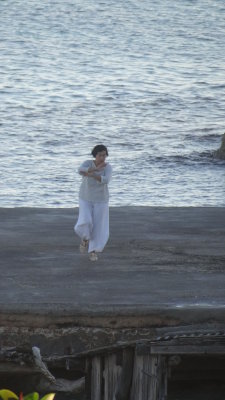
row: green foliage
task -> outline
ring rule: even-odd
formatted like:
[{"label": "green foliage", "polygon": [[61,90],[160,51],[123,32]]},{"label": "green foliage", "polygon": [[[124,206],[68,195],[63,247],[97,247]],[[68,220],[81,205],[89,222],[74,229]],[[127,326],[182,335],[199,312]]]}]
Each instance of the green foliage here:
[{"label": "green foliage", "polygon": [[6,389],[2,389],[1,391],[0,389],[0,398],[3,400],[15,399],[18,400],[19,398],[16,394],[11,391]]},{"label": "green foliage", "polygon": [[[30,393],[24,396],[22,395],[24,394],[20,393],[19,397],[13,392],[9,390],[5,389],[1,389],[3,390],[0,390],[0,399],[5,400],[12,400],[10,399],[17,400],[39,400],[39,398],[39,394],[36,392]],[[47,394],[43,397],[40,400],[53,400],[55,396],[55,393],[50,393],[48,394]]]},{"label": "green foliage", "polygon": [[39,400],[39,394],[36,392],[32,392],[34,393],[30,393],[23,397],[23,400]]},{"label": "green foliage", "polygon": [[51,393],[47,394],[43,397],[42,398],[41,400],[53,400],[55,395],[54,393]]}]

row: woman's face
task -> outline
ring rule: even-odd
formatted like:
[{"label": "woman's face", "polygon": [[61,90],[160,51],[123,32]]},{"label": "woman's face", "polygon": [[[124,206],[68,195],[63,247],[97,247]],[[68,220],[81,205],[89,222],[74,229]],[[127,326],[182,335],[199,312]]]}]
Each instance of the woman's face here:
[{"label": "woman's face", "polygon": [[99,164],[103,163],[103,161],[104,163],[106,158],[107,154],[106,156],[106,151],[100,151],[102,152],[98,152],[95,159],[96,159],[96,163]]}]

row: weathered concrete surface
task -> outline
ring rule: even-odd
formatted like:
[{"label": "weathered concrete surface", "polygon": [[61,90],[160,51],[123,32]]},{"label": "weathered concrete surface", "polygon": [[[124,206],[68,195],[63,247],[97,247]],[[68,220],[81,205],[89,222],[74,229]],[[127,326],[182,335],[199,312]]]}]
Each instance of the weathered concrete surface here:
[{"label": "weathered concrete surface", "polygon": [[174,326],[181,324],[194,324],[225,323],[225,208],[188,208],[123,207],[110,209],[111,232],[110,241],[96,263],[90,262],[87,256],[78,253],[79,241],[72,229],[78,213],[78,209],[35,209],[28,208],[0,209],[0,269],[1,273],[0,294],[0,316],[1,324],[6,325],[46,327],[52,324],[59,326],[141,327]]}]

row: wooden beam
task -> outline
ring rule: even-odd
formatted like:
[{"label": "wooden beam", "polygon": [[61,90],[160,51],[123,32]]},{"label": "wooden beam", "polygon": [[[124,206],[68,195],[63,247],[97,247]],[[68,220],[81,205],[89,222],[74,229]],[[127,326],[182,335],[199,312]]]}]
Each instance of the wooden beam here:
[{"label": "wooden beam", "polygon": [[85,372],[85,400],[90,400],[91,398],[91,383],[92,367],[92,363],[90,358],[88,358],[86,359]]},{"label": "wooden beam", "polygon": [[94,356],[92,360],[92,364],[91,383],[91,400],[102,400],[102,391],[103,381],[103,377],[102,372],[103,374],[102,357],[100,356]]},{"label": "wooden beam", "polygon": [[155,370],[155,363],[158,356],[150,355],[140,355],[136,353],[134,360],[134,368],[132,385],[131,392],[131,400],[156,400],[155,388],[156,386],[156,380],[157,378]]},{"label": "wooden beam", "polygon": [[119,377],[121,373],[121,366],[118,366],[116,360],[116,354],[112,354],[110,355],[106,355],[104,359],[104,400],[115,400],[115,393],[118,383]]},{"label": "wooden beam", "polygon": [[225,354],[225,350],[224,346],[196,346],[192,345],[184,346],[168,346],[164,345],[166,346],[151,346],[151,353],[154,354],[160,354],[169,355],[173,354],[182,355],[186,354],[193,355],[220,355]]},{"label": "wooden beam", "polygon": [[129,397],[132,380],[133,372],[134,352],[134,348],[128,348],[123,350],[123,362],[122,369],[115,394],[115,399],[118,400],[129,400]]},{"label": "wooden beam", "polygon": [[134,368],[133,377],[130,400],[166,400],[167,396],[167,385],[168,375],[167,360],[164,356],[150,354],[140,355],[136,351],[135,355],[134,364]]},{"label": "wooden beam", "polygon": [[161,343],[148,345],[138,344],[137,347],[137,353],[140,355],[147,354],[172,355],[180,355],[184,354],[195,355],[199,354],[200,355],[206,354],[213,355],[220,355],[225,354],[225,346],[223,345],[212,344],[208,345],[200,344],[196,345],[188,344],[174,344],[166,342]]},{"label": "wooden beam", "polygon": [[162,357],[162,356],[158,358],[158,362],[159,368],[157,373],[158,377],[158,400],[165,400],[167,399],[168,387],[168,375],[169,371],[168,366],[168,361],[166,357]]}]

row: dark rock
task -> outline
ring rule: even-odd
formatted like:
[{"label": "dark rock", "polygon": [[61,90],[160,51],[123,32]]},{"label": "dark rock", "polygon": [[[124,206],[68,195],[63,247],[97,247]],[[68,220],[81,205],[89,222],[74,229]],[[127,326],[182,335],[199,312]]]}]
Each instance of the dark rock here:
[{"label": "dark rock", "polygon": [[221,146],[217,151],[215,151],[214,155],[215,157],[220,159],[225,160],[225,132],[222,137],[222,141]]}]

